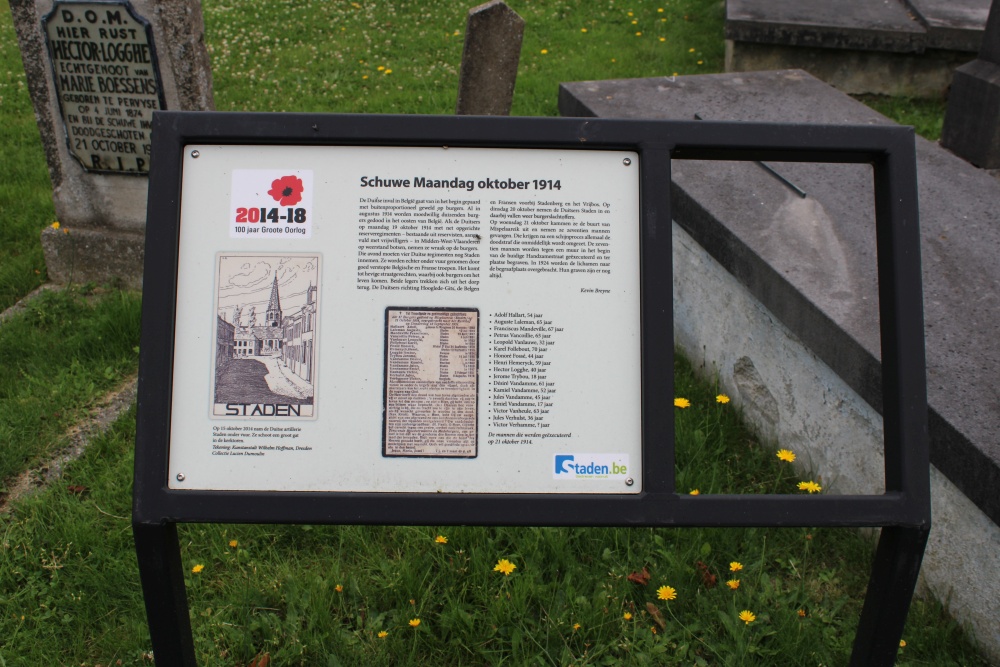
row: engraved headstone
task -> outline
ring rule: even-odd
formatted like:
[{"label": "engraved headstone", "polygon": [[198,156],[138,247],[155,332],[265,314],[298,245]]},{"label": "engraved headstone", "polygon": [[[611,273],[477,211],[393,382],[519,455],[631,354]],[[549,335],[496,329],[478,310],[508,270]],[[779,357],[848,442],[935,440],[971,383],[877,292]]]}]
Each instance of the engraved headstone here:
[{"label": "engraved headstone", "polygon": [[457,115],[509,115],[513,98],[524,28],[524,20],[501,0],[493,0],[469,10],[460,75],[459,88],[456,109]]},{"label": "engraved headstone", "polygon": [[43,231],[42,242],[49,278],[57,283],[120,280],[133,288],[141,285],[152,115],[157,109],[208,110],[213,107],[211,78],[199,0],[179,0],[169,3],[158,0],[9,0],[53,188],[53,200],[60,227]]},{"label": "engraved headstone", "polygon": [[950,92],[942,134],[941,144],[961,157],[982,168],[993,169],[1000,168],[1000,0],[993,0],[978,58],[956,69]]}]

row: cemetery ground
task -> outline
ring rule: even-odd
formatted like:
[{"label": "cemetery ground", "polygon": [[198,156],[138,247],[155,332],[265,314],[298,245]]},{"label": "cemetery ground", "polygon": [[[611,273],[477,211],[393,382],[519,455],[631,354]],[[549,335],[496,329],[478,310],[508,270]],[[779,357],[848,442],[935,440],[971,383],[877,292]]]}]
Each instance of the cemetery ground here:
[{"label": "cemetery ground", "polygon": [[[866,585],[873,545],[871,538],[844,529],[582,529],[181,525],[180,532],[197,655],[203,665],[246,665],[266,654],[274,665],[401,664],[583,664],[833,665],[846,663]],[[58,476],[23,498],[5,499],[0,521],[0,665],[150,665],[149,640],[131,537],[130,517],[134,408],[122,416]],[[317,6],[212,1],[204,6],[217,109],[451,114],[467,6],[460,3],[339,3]],[[0,322],[0,490],[8,494],[18,476],[39,476],[104,397],[133,378],[138,360],[140,296],[113,286],[78,285],[40,293]],[[622,2],[511,3],[527,22],[514,105],[514,115],[555,115],[559,81],[718,72],[723,68],[722,7],[716,1]],[[0,7],[0,308],[9,308],[45,281],[38,232],[54,222],[49,181],[6,3]],[[799,482],[819,482],[746,432],[733,405],[717,401],[715,388],[680,361],[677,374],[677,415],[678,490],[705,493],[805,493]],[[912,607],[898,664],[957,665],[986,664],[934,600],[917,599]],[[944,103],[886,99],[864,100],[930,138],[939,133]]]}]

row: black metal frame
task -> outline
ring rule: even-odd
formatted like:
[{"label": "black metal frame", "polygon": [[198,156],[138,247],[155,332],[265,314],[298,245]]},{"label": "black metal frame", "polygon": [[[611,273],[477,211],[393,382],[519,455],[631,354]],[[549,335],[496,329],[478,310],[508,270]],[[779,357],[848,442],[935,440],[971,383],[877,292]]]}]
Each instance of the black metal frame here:
[{"label": "black metal frame", "polygon": [[[176,529],[177,522],[311,523],[318,524],[435,524],[593,526],[794,526],[883,527],[852,655],[852,665],[893,664],[930,528],[929,459],[915,153],[912,129],[893,126],[845,126],[587,119],[158,112],[154,116],[144,281],[133,518],[136,548],[155,655],[159,664],[195,665]],[[642,389],[642,491],[637,494],[484,494],[233,492],[168,489],[168,466],[182,154],[188,144],[447,146],[636,151],[640,157]],[[885,493],[878,495],[678,495],[674,484],[672,267],[669,188],[671,159],[868,163],[874,168],[883,380]]]}]

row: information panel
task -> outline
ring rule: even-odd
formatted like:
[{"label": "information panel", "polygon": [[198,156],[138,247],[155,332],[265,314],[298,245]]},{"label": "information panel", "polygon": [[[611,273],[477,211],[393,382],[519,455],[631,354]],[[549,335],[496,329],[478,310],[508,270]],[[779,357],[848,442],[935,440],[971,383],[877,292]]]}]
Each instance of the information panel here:
[{"label": "information panel", "polygon": [[642,491],[639,256],[639,158],[635,152],[453,147],[188,145],[184,150],[169,465],[170,489],[288,491],[476,493],[637,493]]},{"label": "information panel", "polygon": [[53,71],[55,87],[71,153],[87,171],[136,173],[148,174],[151,140],[150,126],[153,111],[165,108],[150,25],[136,13],[127,1],[99,2],[56,2],[52,10],[42,21]]}]

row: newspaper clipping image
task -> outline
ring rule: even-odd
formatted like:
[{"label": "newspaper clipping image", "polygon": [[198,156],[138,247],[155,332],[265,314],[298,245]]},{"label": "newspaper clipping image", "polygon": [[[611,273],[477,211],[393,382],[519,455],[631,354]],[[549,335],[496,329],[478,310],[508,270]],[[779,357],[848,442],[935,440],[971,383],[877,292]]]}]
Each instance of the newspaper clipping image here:
[{"label": "newspaper clipping image", "polygon": [[451,457],[477,457],[478,369],[478,343],[479,313],[477,309],[423,308],[390,308],[386,309],[385,405],[383,456]]},{"label": "newspaper clipping image", "polygon": [[315,254],[266,255],[262,254],[219,254],[218,261],[216,305],[216,339],[214,385],[211,415],[218,418],[313,418],[315,414],[319,269],[320,257]]}]

